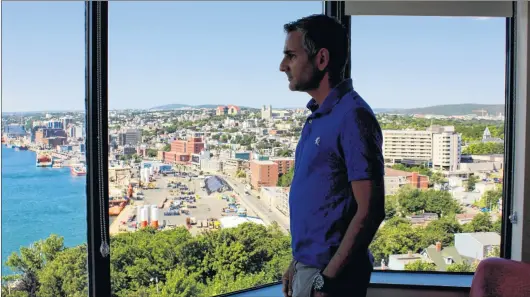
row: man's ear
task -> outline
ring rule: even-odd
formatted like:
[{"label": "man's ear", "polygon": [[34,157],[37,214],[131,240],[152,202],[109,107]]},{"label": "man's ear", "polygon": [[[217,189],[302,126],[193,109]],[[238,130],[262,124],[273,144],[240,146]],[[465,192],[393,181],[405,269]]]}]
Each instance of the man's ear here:
[{"label": "man's ear", "polygon": [[316,62],[315,60],[318,69],[321,71],[322,71],[327,68],[327,67],[329,64],[329,51],[326,49],[324,48],[319,50],[316,56]]}]

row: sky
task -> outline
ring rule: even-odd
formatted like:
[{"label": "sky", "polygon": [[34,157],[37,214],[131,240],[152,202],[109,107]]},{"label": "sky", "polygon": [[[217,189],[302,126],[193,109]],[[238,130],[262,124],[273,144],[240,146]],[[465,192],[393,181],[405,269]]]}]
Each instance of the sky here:
[{"label": "sky", "polygon": [[[111,109],[148,108],[168,104],[230,104],[253,107],[270,104],[274,107],[303,107],[310,98],[307,94],[289,91],[287,78],[279,69],[285,38],[283,24],[311,14],[322,12],[322,2],[219,2],[111,2],[109,6],[109,105]],[[469,18],[378,16],[353,16],[352,21],[352,75],[354,87],[373,108],[408,108],[447,104],[469,103],[500,104],[504,103],[505,53],[505,20],[501,18]],[[2,111],[7,112],[57,110],[82,110],[84,106],[85,47],[84,30],[84,2],[4,2],[2,6]]]}]

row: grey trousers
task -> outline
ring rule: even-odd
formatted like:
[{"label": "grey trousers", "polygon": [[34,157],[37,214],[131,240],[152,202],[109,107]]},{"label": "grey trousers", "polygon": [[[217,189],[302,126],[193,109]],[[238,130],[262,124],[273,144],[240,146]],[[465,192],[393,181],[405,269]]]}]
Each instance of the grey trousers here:
[{"label": "grey trousers", "polygon": [[296,261],[292,286],[292,297],[312,297],[312,293],[313,283],[315,278],[319,272],[319,269],[311,267]]},{"label": "grey trousers", "polygon": [[[373,267],[368,258],[361,257],[355,266],[356,267],[350,267],[343,276],[337,279],[337,285],[329,295],[331,297],[366,297],[368,287]],[[314,280],[319,272],[318,268],[311,267],[299,262],[295,262],[295,267],[292,286],[292,297],[312,297]]]}]

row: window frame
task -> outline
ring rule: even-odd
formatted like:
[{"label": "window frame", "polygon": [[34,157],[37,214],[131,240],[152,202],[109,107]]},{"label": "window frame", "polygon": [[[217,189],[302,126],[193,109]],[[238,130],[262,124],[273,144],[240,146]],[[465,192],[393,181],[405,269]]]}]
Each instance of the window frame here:
[{"label": "window frame", "polygon": [[89,297],[111,297],[110,264],[110,252],[106,256],[102,251],[102,243],[108,243],[110,251],[109,220],[108,159],[108,69],[108,1],[86,1],[85,6],[85,42],[86,46],[85,85],[86,146],[87,182],[86,186],[87,196],[87,217],[88,289]]},{"label": "window frame", "polygon": [[[111,296],[110,254],[105,256],[101,252],[101,245],[105,242],[110,244],[108,204],[108,117],[108,1],[90,1],[85,3],[86,63],[86,149],[87,171],[87,226],[89,297]],[[515,140],[515,63],[516,28],[517,4],[511,1],[512,14],[506,18],[506,49],[505,140],[502,231],[501,238],[501,257],[510,258],[512,254],[512,225],[507,212],[512,210],[515,187],[513,175],[513,170],[516,165],[514,158]],[[401,288],[432,288],[442,290],[469,290],[473,274],[462,274],[434,272],[373,271],[370,287]],[[365,10],[364,15],[377,15],[376,6],[384,7],[383,2],[379,3],[364,1],[351,2],[341,1],[323,1],[323,13],[339,20],[350,33],[351,29],[351,15],[361,15],[362,10],[357,10],[355,14],[348,14],[351,5],[363,5],[372,6],[371,11]],[[351,57],[345,69],[345,78],[351,78]],[[479,1],[469,7],[492,6],[486,1]],[[228,296],[242,293],[240,291],[224,295]],[[401,15],[418,15],[410,12],[403,14],[403,10]],[[484,11],[477,16],[489,16]],[[383,15],[391,15],[388,8]],[[440,5],[440,1],[435,1],[433,5]],[[276,284],[269,284],[261,287],[268,287]],[[256,287],[244,291],[260,289]],[[385,2],[389,5],[395,5],[391,2]],[[351,45],[351,36],[348,37]],[[476,1],[465,1],[469,3]]]},{"label": "window frame", "polygon": [[[515,116],[516,84],[516,63],[517,15],[517,2],[487,1],[465,1],[445,2],[439,1],[425,2],[401,1],[397,2],[355,1],[346,3],[346,12],[351,16],[422,16],[481,17],[504,17],[506,21],[506,29],[505,88],[505,146],[503,176],[503,199],[502,203],[503,211],[502,216],[500,257],[510,259],[513,251],[512,244],[512,230],[513,224],[510,218],[510,214],[513,210],[515,195],[515,186],[521,186],[514,183],[515,151],[515,128],[516,120]],[[465,290],[469,289],[474,273],[427,272],[419,271],[387,271],[375,271],[372,275],[371,286],[394,288],[400,287],[405,288],[433,288],[438,289]],[[456,286],[455,281],[461,284]]]}]

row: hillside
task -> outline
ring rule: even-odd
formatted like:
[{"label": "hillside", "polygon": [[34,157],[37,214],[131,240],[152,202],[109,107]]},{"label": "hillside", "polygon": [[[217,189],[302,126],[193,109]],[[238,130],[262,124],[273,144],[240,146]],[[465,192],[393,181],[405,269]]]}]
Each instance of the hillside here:
[{"label": "hillside", "polygon": [[479,115],[483,114],[478,110],[486,110],[489,115],[496,115],[500,113],[504,114],[505,110],[504,104],[489,105],[481,104],[454,104],[452,105],[439,105],[427,107],[420,108],[391,110],[387,111],[388,113],[405,114],[432,114],[449,116],[452,115],[462,115],[475,114]]},{"label": "hillside", "polygon": [[[164,105],[151,108],[150,110],[170,110],[184,108],[202,108],[213,109],[220,105],[216,105],[211,104],[197,105],[177,104],[167,104],[169,105]],[[245,109],[252,109],[254,108],[243,107],[245,106],[240,106],[240,108]]]}]

